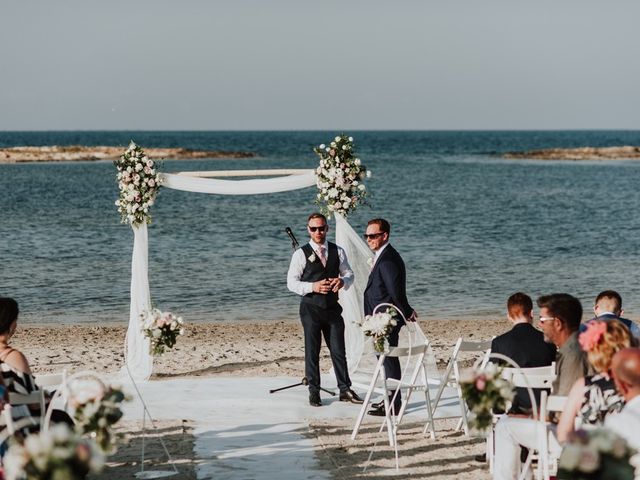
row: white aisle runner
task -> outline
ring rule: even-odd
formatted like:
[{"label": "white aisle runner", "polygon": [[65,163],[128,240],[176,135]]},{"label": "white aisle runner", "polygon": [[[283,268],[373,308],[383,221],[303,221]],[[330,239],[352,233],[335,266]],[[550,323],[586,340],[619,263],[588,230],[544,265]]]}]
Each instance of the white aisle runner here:
[{"label": "white aisle runner", "polygon": [[[306,437],[309,419],[330,418],[346,418],[354,422],[359,410],[358,405],[341,402],[335,397],[322,393],[323,408],[309,407],[307,388],[301,386],[272,394],[268,390],[299,382],[297,378],[279,377],[275,378],[210,377],[143,382],[139,387],[152,416],[157,420],[172,419],[188,419],[195,423],[195,456],[199,464],[197,473],[198,479],[269,480],[297,480],[301,478],[317,480],[331,479],[330,473],[319,468],[314,452],[314,440]],[[137,398],[125,407],[125,420],[141,420],[142,407]],[[323,377],[323,385],[332,388],[331,377]],[[456,412],[457,404],[446,406],[447,411]]]}]

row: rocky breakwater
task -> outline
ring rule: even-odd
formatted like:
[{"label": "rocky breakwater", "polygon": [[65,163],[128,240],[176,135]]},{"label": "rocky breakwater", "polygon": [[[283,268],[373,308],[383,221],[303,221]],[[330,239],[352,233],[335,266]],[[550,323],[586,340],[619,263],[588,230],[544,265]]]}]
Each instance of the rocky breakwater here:
[{"label": "rocky breakwater", "polygon": [[564,160],[596,160],[619,159],[640,159],[640,147],[636,146],[619,146],[617,147],[592,147],[570,148],[558,148],[528,151],[524,152],[508,152],[502,156],[506,158],[525,159]]},{"label": "rocky breakwater", "polygon": [[[97,146],[41,146],[37,147],[25,146],[0,149],[0,163],[44,162],[63,161],[89,161],[117,159],[124,151],[125,147]],[[145,153],[152,159],[202,159],[231,158],[251,158],[256,155],[250,152],[224,151],[214,151],[194,150],[182,148],[145,148]]]}]

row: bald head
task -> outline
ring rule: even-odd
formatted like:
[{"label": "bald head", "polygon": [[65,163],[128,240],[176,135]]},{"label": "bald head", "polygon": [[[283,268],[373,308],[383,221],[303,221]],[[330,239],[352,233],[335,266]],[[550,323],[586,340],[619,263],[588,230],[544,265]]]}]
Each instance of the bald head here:
[{"label": "bald head", "polygon": [[626,348],[619,351],[613,356],[611,366],[613,376],[617,387],[619,391],[625,398],[628,401],[640,393],[640,348]]}]

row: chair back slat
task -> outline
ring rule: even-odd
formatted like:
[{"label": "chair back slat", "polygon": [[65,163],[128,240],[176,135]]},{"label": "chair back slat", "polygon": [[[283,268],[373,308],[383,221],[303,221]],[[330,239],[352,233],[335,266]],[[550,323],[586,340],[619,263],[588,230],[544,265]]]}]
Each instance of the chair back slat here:
[{"label": "chair back slat", "polygon": [[461,340],[459,347],[459,352],[480,352],[485,351],[491,348],[491,340],[473,341],[465,340]]},{"label": "chair back slat", "polygon": [[515,372],[511,377],[511,383],[516,387],[525,388],[528,386],[535,389],[551,389],[553,381],[555,380],[555,374],[539,375]]}]

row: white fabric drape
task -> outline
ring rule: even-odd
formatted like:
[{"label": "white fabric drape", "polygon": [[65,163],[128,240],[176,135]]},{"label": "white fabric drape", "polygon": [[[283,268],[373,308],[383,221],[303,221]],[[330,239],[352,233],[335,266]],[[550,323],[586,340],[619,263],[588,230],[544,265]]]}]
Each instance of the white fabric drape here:
[{"label": "white fabric drape", "polygon": [[366,287],[370,271],[368,260],[373,258],[373,254],[366,243],[353,229],[347,221],[341,214],[337,213],[335,217],[336,227],[336,244],[344,249],[354,274],[354,282],[348,290],[340,290],[339,300],[343,310],[343,316],[345,324],[345,342],[348,367],[350,372],[357,370],[359,362],[362,356],[364,345],[364,335],[361,329],[355,322],[364,318],[364,291]]},{"label": "white fabric drape", "polygon": [[161,174],[163,187],[191,192],[227,195],[245,195],[275,193],[305,188],[316,184],[316,176],[314,170],[309,170],[308,173],[272,178],[244,180],[225,180],[195,177],[175,174]]},{"label": "white fabric drape", "polygon": [[141,314],[151,308],[149,283],[148,278],[148,236],[147,225],[143,223],[142,225],[132,227],[134,234],[134,244],[132,258],[130,312],[129,323],[126,340],[126,365],[121,372],[122,376],[126,378],[126,366],[135,381],[146,381],[151,376],[153,363],[153,359],[150,353],[150,340],[143,335]]}]

